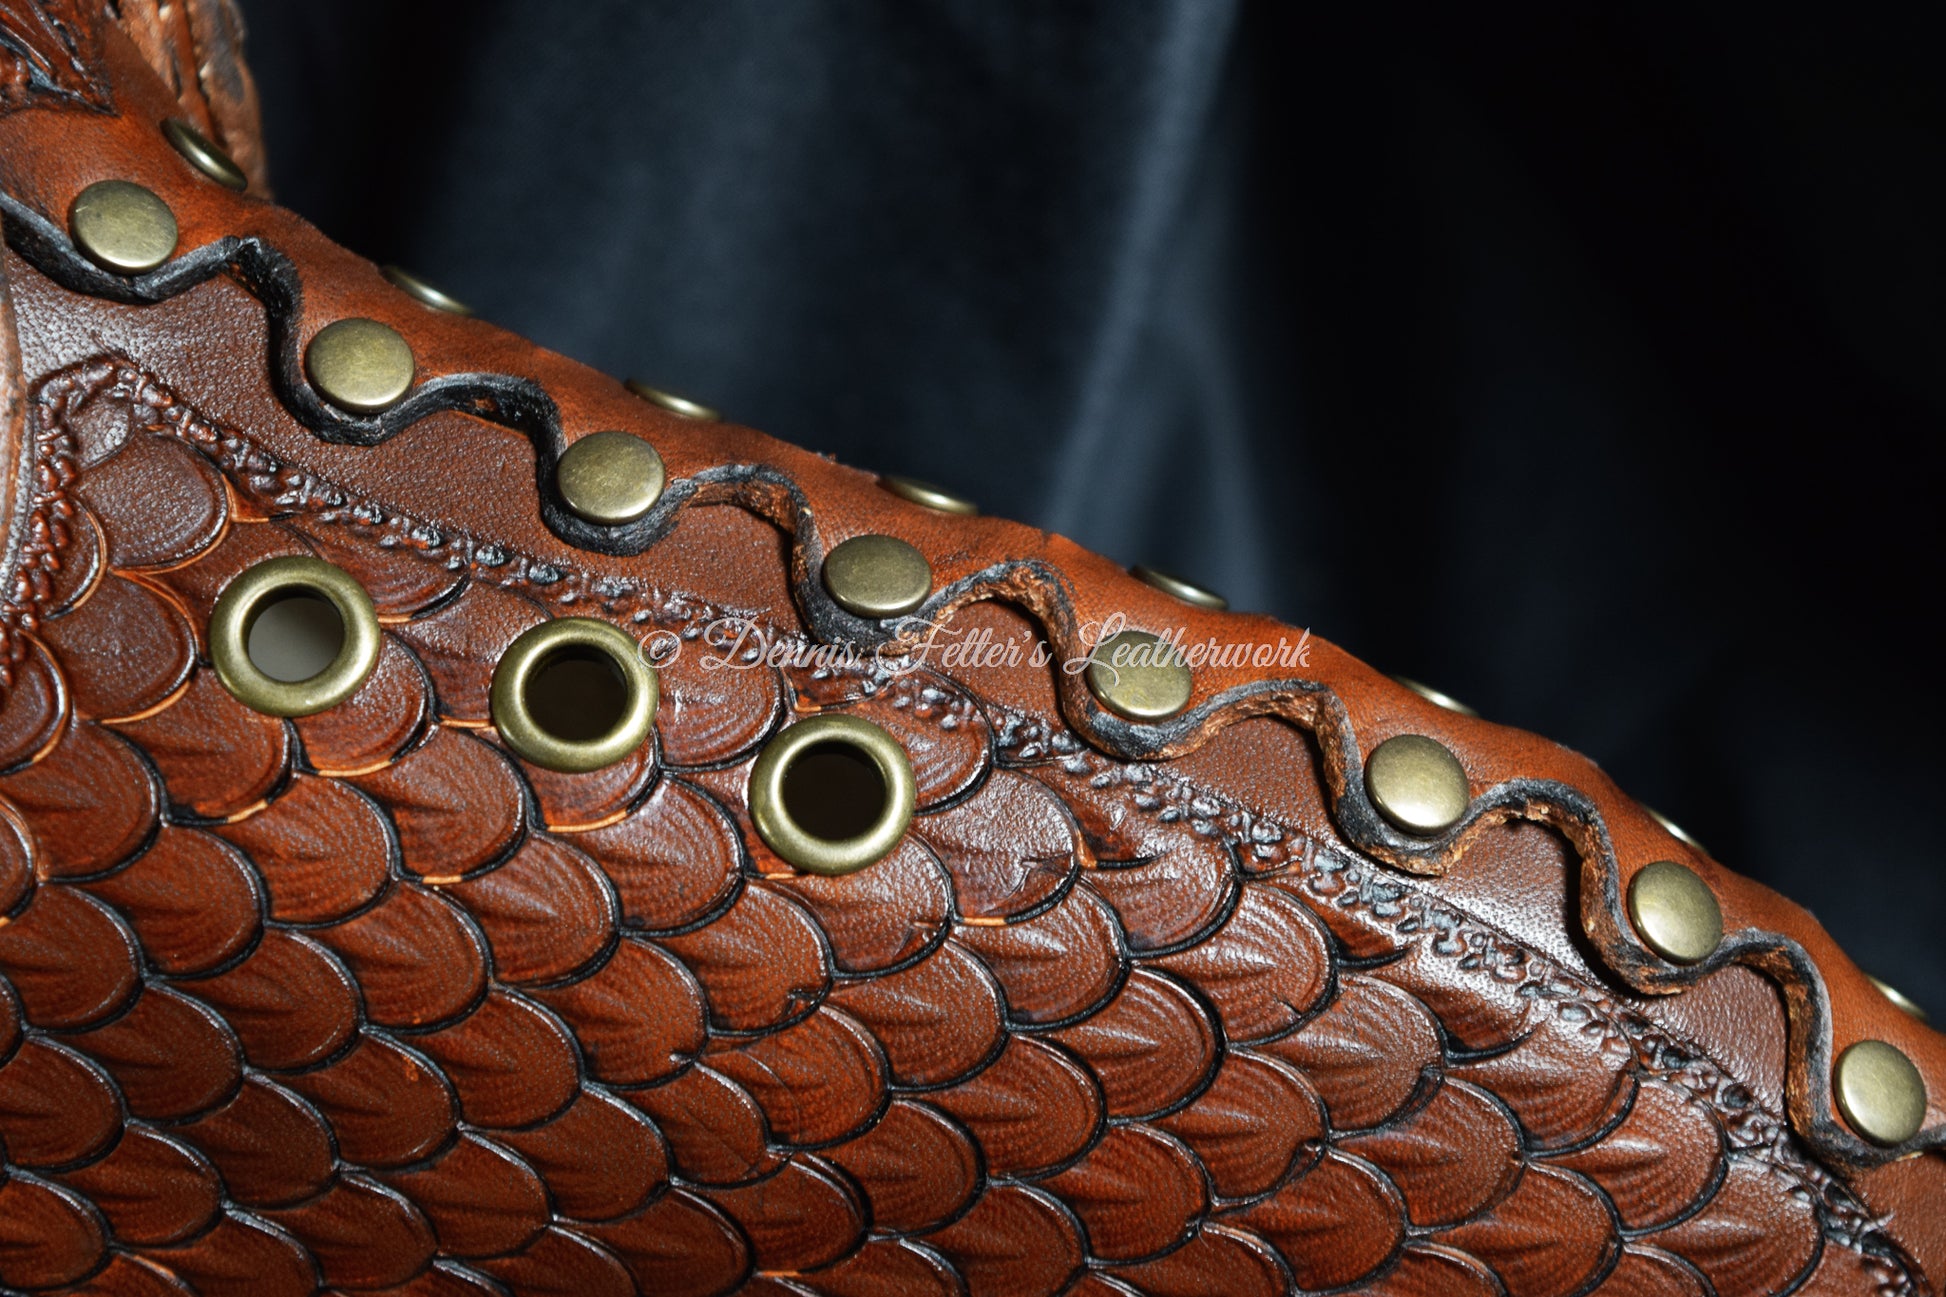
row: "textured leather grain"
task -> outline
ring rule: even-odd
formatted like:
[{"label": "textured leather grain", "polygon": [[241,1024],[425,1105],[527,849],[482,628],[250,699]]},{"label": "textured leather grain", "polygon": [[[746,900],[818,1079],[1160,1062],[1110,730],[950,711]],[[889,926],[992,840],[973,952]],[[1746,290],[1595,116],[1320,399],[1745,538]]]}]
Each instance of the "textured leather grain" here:
[{"label": "textured leather grain", "polygon": [[[745,429],[680,421],[600,376],[478,322],[429,311],[287,212],[209,183],[172,152],[157,124],[186,110],[249,158],[248,88],[222,8],[40,6],[0,3],[0,195],[6,226],[0,384],[5,564],[0,761],[0,1289],[35,1293],[1110,1294],[1928,1294],[1946,1267],[1946,1041],[1886,1003],[1807,915],[1673,838],[1584,759],[1544,740],[1437,708],[1315,638],[1298,673],[1206,666],[1181,717],[1146,726],[1104,712],[1065,662],[1107,616],[1229,643],[1297,637],[1263,618],[1191,610],[1061,539],[1001,521],[930,514],[855,472]],[[663,667],[655,741],[606,771],[555,775],[512,756],[491,728],[487,692],[497,658],[521,631],[559,615],[594,616],[686,647]],[[253,713],[217,683],[205,638],[216,596],[250,564],[288,553],[328,558],[369,590],[385,628],[379,667],[346,703],[296,722]],[[906,746],[918,781],[918,815],[888,859],[841,879],[796,873],[752,829],[745,792],[755,754],[782,726],[826,710],[870,718]],[[799,661],[711,668],[711,625],[737,617],[789,649],[888,640],[823,593],[820,555],[863,532],[896,534],[928,555],[938,581],[923,613],[949,630],[919,668]],[[312,333],[346,315],[391,323],[416,352],[414,392],[382,417],[348,420],[309,389],[298,357]],[[1398,834],[1365,797],[1362,754],[1398,732],[1435,735],[1461,758],[1474,796],[1463,823],[1431,841]],[[653,441],[672,484],[642,523],[605,533],[560,506],[552,465],[573,438],[615,427]],[[98,271],[68,245],[64,213],[84,185],[136,179],[169,202],[183,233],[172,261],[132,280]],[[1664,965],[1635,939],[1619,900],[1632,871],[1658,858],[1690,863],[1720,896],[1728,937],[1699,968]],[[1932,1104],[1919,1137],[1886,1151],[1854,1136],[1829,1096],[1835,1053],[1859,1038],[1892,1041],[1920,1065]]]}]

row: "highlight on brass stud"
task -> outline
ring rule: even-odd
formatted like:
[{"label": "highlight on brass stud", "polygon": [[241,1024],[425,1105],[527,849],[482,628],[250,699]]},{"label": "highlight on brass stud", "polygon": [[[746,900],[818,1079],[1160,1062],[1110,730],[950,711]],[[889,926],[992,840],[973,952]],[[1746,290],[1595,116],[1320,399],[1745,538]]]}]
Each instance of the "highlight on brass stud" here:
[{"label": "highlight on brass stud", "polygon": [[575,774],[607,767],[625,758],[649,738],[658,703],[659,679],[633,639],[610,623],[588,618],[562,618],[545,622],[526,631],[511,644],[496,667],[490,691],[491,717],[496,731],[511,750],[536,766]]},{"label": "highlight on brass stud", "polygon": [[336,321],[319,330],[306,349],[305,364],[312,383],[326,400],[346,410],[362,414],[379,413],[400,401],[410,386],[416,370],[412,350],[395,329],[377,321],[355,317]]},{"label": "highlight on brass stud", "polygon": [[1395,675],[1390,678],[1396,683],[1442,708],[1469,717],[1478,718],[1479,714],[1476,710],[1445,693],[1408,677]]},{"label": "highlight on brass stud", "polygon": [[1148,723],[1163,720],[1180,712],[1187,704],[1193,691],[1193,673],[1173,644],[1158,635],[1142,630],[1124,630],[1106,638],[1091,652],[1084,674],[1089,688],[1105,708],[1127,719]]},{"label": "highlight on brass stud", "polygon": [[1704,854],[1709,854],[1706,848],[1694,837],[1672,820],[1652,808],[1643,807],[1653,820],[1674,838],[1695,850]]},{"label": "highlight on brass stud", "polygon": [[1228,610],[1229,604],[1223,596],[1198,585],[1157,569],[1138,564],[1129,568],[1131,575],[1151,586],[1192,605],[1218,611]]},{"label": "highlight on brass stud", "polygon": [[783,729],[765,746],[752,771],[748,795],[752,818],[760,836],[778,856],[798,870],[825,875],[840,875],[860,870],[882,859],[896,847],[913,816],[917,793],[909,759],[898,741],[883,728],[855,716],[826,712]]},{"label": "highlight on brass stud", "polygon": [[827,590],[840,606],[860,617],[882,619],[904,616],[920,606],[932,591],[933,576],[930,564],[919,550],[903,540],[886,535],[872,534],[853,537],[832,548],[823,561],[822,578]]},{"label": "highlight on brass stud", "polygon": [[1627,903],[1630,919],[1644,943],[1654,952],[1673,963],[1688,965],[1707,959],[1717,948],[1723,937],[1723,922],[1719,903],[1708,885],[1689,867],[1673,861],[1655,861],[1638,870],[1628,886]]},{"label": "highlight on brass stud", "polygon": [[1906,1014],[1922,1022],[1929,1020],[1926,1011],[1917,1003],[1891,985],[1874,976],[1868,974],[1867,978],[1880,993],[1892,1004]]},{"label": "highlight on brass stud", "polygon": [[679,395],[657,388],[631,377],[623,385],[631,392],[670,412],[692,420],[710,422],[719,421],[721,417],[717,410]]},{"label": "highlight on brass stud", "polygon": [[597,525],[615,526],[633,522],[649,512],[661,495],[666,483],[665,465],[657,451],[642,438],[620,431],[599,431],[577,439],[566,448],[556,466],[556,485],[566,506],[578,516]]},{"label": "highlight on brass stud", "polygon": [[474,313],[469,306],[426,281],[396,265],[387,264],[380,268],[382,275],[395,286],[430,308],[459,316],[470,316]]},{"label": "highlight on brass stud", "polygon": [[288,556],[260,562],[232,580],[215,603],[209,629],[209,652],[219,680],[232,695],[254,710],[275,716],[298,717],[324,711],[352,695],[372,672],[382,640],[374,606],[359,582],[340,568],[312,557]]},{"label": "highlight on brass stud", "polygon": [[1834,1070],[1834,1091],[1839,1107],[1849,1124],[1866,1139],[1884,1146],[1902,1144],[1920,1131],[1926,1114],[1927,1096],[1923,1079],[1914,1063],[1895,1046],[1879,1040],[1862,1040],[1848,1047],[1840,1056]]},{"label": "highlight on brass stud", "polygon": [[177,223],[168,205],[152,191],[138,184],[112,178],[89,185],[74,199],[69,212],[70,235],[77,249],[102,268],[121,274],[139,274],[153,269],[170,259],[179,238]]},{"label": "highlight on brass stud", "polygon": [[236,192],[247,189],[247,176],[228,154],[189,123],[180,119],[171,118],[162,122],[161,130],[172,145],[198,172]]},{"label": "highlight on brass stud", "polygon": [[879,479],[880,485],[892,494],[935,511],[964,516],[975,516],[979,511],[977,505],[971,501],[951,493],[931,483],[908,477],[885,475]]},{"label": "highlight on brass stud", "polygon": [[1367,758],[1365,776],[1368,795],[1381,814],[1398,828],[1417,836],[1433,836],[1450,828],[1464,816],[1471,801],[1466,772],[1456,757],[1442,744],[1432,738],[1415,734],[1400,734],[1381,742]]}]

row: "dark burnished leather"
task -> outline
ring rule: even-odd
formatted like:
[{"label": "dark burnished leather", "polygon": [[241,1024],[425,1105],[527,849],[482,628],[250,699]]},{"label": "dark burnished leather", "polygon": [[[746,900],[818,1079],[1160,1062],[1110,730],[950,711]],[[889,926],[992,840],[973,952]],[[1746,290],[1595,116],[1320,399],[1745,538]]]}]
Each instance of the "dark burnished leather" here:
[{"label": "dark burnished leather", "polygon": [[[478,322],[429,311],[286,212],[198,177],[156,129],[192,102],[227,144],[250,128],[169,67],[214,9],[96,9],[0,3],[0,190],[7,230],[0,368],[7,536],[0,772],[0,1289],[41,1293],[904,1293],[1927,1294],[1946,1267],[1946,1042],[1887,1003],[1805,914],[1673,838],[1584,759],[1538,738],[1439,709],[1315,638],[1299,671],[1205,666],[1181,718],[1140,726],[1100,710],[1080,678],[1031,658],[1074,659],[1103,617],[1234,643],[1297,638],[1268,619],[1191,610],[1055,536],[911,506],[863,475],[744,429],[677,420],[604,378]],[[551,774],[510,755],[489,724],[493,665],[520,632],[556,615],[594,616],[686,646],[663,670],[655,743],[592,775]],[[364,584],[385,626],[379,666],[348,702],[295,722],[255,714],[216,682],[205,637],[215,597],[250,564],[288,553],[325,557]],[[798,874],[752,830],[745,792],[755,754],[783,725],[824,710],[867,717],[907,747],[919,786],[913,827],[887,860],[845,878]],[[823,595],[819,556],[867,531],[901,536],[930,557],[943,636],[918,670],[805,662],[710,670],[706,628],[735,616],[789,647],[885,639]],[[668,461],[671,489],[644,523],[604,537],[559,507],[551,468],[566,441],[608,427],[646,435]],[[417,390],[386,416],[347,421],[309,390],[298,357],[317,328],[348,315],[391,323],[416,352]],[[1378,818],[1363,791],[1363,754],[1397,732],[1436,735],[1465,765],[1473,809],[1448,835],[1409,839]],[[132,178],[168,200],[183,230],[174,261],[133,281],[98,272],[66,244],[65,211],[86,183]],[[1720,896],[1728,938],[1700,968],[1666,966],[1635,940],[1619,901],[1628,877],[1658,858],[1691,864]],[[1920,1065],[1932,1103],[1921,1135],[1891,1151],[1858,1140],[1830,1100],[1836,1052],[1864,1038],[1892,1041]]]}]

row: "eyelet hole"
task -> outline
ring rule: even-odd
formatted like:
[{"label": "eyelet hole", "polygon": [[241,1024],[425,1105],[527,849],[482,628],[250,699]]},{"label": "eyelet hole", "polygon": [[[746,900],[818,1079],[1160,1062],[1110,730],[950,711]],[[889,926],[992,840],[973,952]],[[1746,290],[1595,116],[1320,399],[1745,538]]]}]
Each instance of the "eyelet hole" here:
[{"label": "eyelet hole", "polygon": [[523,707],[536,725],[554,739],[567,743],[590,743],[607,737],[619,728],[629,707],[629,689],[617,665],[606,653],[591,647],[573,644],[548,653],[527,677],[522,694]]},{"label": "eyelet hole", "polygon": [[843,875],[876,863],[897,847],[916,811],[916,788],[910,759],[900,742],[884,728],[852,714],[826,713],[799,720],[768,740],[751,772],[748,795],[751,817],[760,836],[782,861],[801,871],[826,875]]},{"label": "eyelet hole", "polygon": [[343,615],[329,599],[306,587],[292,587],[272,593],[252,615],[246,633],[247,655],[252,666],[268,678],[281,683],[299,683],[315,679],[330,667],[343,650],[346,630]]},{"label": "eyelet hole", "polygon": [[780,790],[783,810],[806,833],[828,842],[841,842],[861,837],[878,824],[885,813],[890,794],[883,774],[868,752],[844,740],[827,740],[802,751],[783,773]]}]

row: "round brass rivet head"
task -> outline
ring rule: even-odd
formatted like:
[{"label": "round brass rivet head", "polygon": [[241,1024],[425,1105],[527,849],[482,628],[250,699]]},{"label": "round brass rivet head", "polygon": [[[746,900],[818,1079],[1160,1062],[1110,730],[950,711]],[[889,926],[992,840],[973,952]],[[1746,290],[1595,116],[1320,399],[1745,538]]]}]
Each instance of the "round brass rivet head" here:
[{"label": "round brass rivet head", "polygon": [[361,318],[349,318],[336,321],[319,330],[307,347],[305,360],[310,379],[325,399],[349,411],[368,414],[380,412],[396,404],[409,388],[416,370],[411,348],[395,330],[377,321]]},{"label": "round brass rivet head", "polygon": [[1655,952],[1675,964],[1694,964],[1710,956],[1722,941],[1723,923],[1719,903],[1708,885],[1690,868],[1674,861],[1656,861],[1638,871],[1629,884],[1627,901],[1630,918],[1642,940]]},{"label": "round brass rivet head", "polygon": [[143,273],[163,264],[173,253],[178,240],[178,226],[166,202],[144,186],[121,180],[103,180],[90,185],[77,196],[69,211],[70,234],[77,248],[103,268],[122,274]]},{"label": "round brass rivet head", "polygon": [[[495,669],[490,692],[491,719],[500,737],[517,755],[542,768],[571,773],[591,771],[620,762],[649,738],[657,707],[660,688],[656,671],[644,659],[637,642],[613,624],[589,618],[562,618],[545,622],[526,631],[509,646]],[[575,660],[606,663],[620,684],[619,703],[612,716],[597,716],[589,734],[563,734],[561,726],[536,713],[530,693],[535,682],[556,665]]]},{"label": "round brass rivet head", "polygon": [[1443,745],[1429,737],[1404,733],[1385,740],[1367,757],[1366,790],[1379,811],[1396,826],[1413,835],[1430,836],[1448,829],[1463,817],[1471,801],[1466,773],[1457,758]]},{"label": "round brass rivet head", "polygon": [[1187,705],[1193,690],[1193,674],[1174,645],[1154,633],[1126,629],[1100,642],[1091,653],[1085,672],[1086,683],[1099,701],[1111,711],[1127,719],[1146,722],[1162,720],[1177,714]]},{"label": "round brass rivet head", "polygon": [[1928,1020],[1928,1015],[1922,1007],[1894,987],[1878,978],[1867,974],[1868,979],[1881,994],[1896,1007],[1907,1014],[1922,1022]]},{"label": "round brass rivet head", "polygon": [[[326,710],[353,694],[369,675],[377,660],[381,637],[375,609],[367,593],[354,578],[336,566],[309,557],[287,556],[260,562],[233,579],[214,604],[209,630],[209,652],[219,680],[229,692],[255,711],[278,716],[304,716]],[[282,599],[305,596],[326,601],[336,611],[343,634],[336,654],[320,672],[301,680],[278,679],[261,670],[250,654],[251,632],[260,614]]]},{"label": "round brass rivet head", "polygon": [[231,157],[188,122],[172,118],[162,122],[162,131],[174,148],[202,174],[233,190],[242,191],[247,188],[248,178]]},{"label": "round brass rivet head", "polygon": [[397,266],[388,264],[380,268],[383,276],[394,285],[427,306],[440,311],[461,316],[470,316],[474,313],[467,305],[424,280]]},{"label": "round brass rivet head", "polygon": [[621,431],[600,431],[571,442],[557,464],[556,479],[563,500],[575,514],[594,524],[614,526],[634,521],[650,511],[664,490],[666,475],[662,458],[646,440]]},{"label": "round brass rivet head", "polygon": [[713,408],[631,378],[625,381],[624,386],[631,392],[670,412],[689,419],[712,422],[720,420],[720,413]]},{"label": "round brass rivet head", "polygon": [[[915,783],[907,753],[890,733],[864,719],[839,713],[826,713],[803,720],[779,732],[764,748],[752,770],[748,796],[752,819],[762,839],[784,860],[799,870],[826,875],[848,874],[879,861],[896,847],[912,818],[916,801]],[[833,805],[833,800],[856,804],[861,793],[856,780],[818,784],[808,764],[820,754],[855,769],[862,763],[875,773],[875,788],[861,804]],[[854,830],[827,837],[803,823],[806,808]]]},{"label": "round brass rivet head", "polygon": [[1876,1039],[1856,1042],[1840,1054],[1835,1071],[1835,1088],[1838,1104],[1849,1123],[1865,1138],[1881,1145],[1896,1145],[1912,1138],[1921,1128],[1926,1114],[1927,1096],[1923,1079],[1914,1063],[1896,1047]]},{"label": "round brass rivet head", "polygon": [[1218,611],[1226,610],[1229,606],[1226,599],[1212,591],[1162,571],[1142,565],[1130,567],[1131,574],[1145,583],[1189,604]]},{"label": "round brass rivet head", "polygon": [[978,515],[979,509],[974,503],[925,481],[906,477],[887,475],[880,478],[880,485],[886,490],[906,500],[940,512],[966,516]]},{"label": "round brass rivet head", "polygon": [[1465,716],[1477,718],[1480,713],[1450,695],[1410,678],[1396,675],[1390,677],[1397,683],[1442,708]]},{"label": "round brass rivet head", "polygon": [[874,534],[852,537],[833,548],[825,557],[822,571],[825,586],[837,604],[858,616],[879,619],[901,616],[919,607],[931,592],[933,577],[929,562],[915,547],[895,537]]}]

